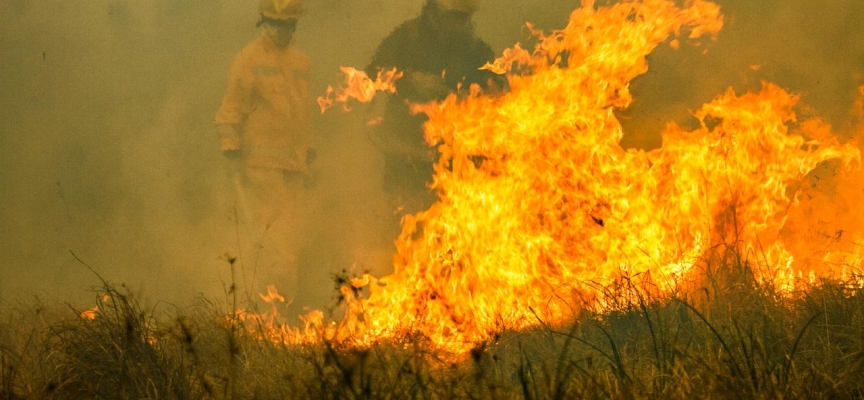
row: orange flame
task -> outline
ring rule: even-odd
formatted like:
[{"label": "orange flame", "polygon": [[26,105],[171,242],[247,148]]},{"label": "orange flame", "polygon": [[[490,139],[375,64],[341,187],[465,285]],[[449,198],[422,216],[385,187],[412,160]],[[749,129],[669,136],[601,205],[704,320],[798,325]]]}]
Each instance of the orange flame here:
[{"label": "orange flame", "polygon": [[396,93],[395,82],[403,76],[402,72],[398,71],[394,68],[387,71],[379,71],[375,80],[370,79],[365,72],[356,69],[352,67],[340,67],[341,71],[345,74],[346,81],[344,86],[338,89],[328,86],[325,96],[320,96],[317,100],[322,113],[331,107],[338,103],[343,104],[343,108],[346,112],[350,109],[347,105],[348,101],[352,98],[364,103],[369,102],[374,98],[377,92]]},{"label": "orange flame", "polygon": [[[89,309],[82,311],[79,315],[80,318],[85,319],[92,321],[96,319],[100,312],[100,308],[98,304],[97,305]],[[107,293],[102,295],[101,300],[97,303],[102,304],[108,303],[111,299],[111,296]]]},{"label": "orange flame", "polygon": [[799,202],[794,186],[821,162],[837,159],[850,166],[861,158],[856,147],[839,144],[826,124],[813,120],[798,122],[794,109],[799,98],[768,82],[759,91],[737,94],[730,90],[694,112],[700,127],[689,132],[671,123],[663,133],[663,147],[650,152],[623,149],[619,144],[624,132],[612,111],[630,106],[629,82],[647,70],[646,57],[659,44],[687,29],[691,40],[717,35],[724,23],[717,4],[694,0],[681,9],[669,0],[628,1],[595,10],[592,0],[584,0],[564,29],[546,35],[535,30],[539,42],[531,53],[517,46],[483,68],[509,75],[509,92],[487,97],[475,89],[467,99],[452,95],[440,103],[415,106],[430,117],[425,126],[426,141],[440,149],[433,185],[440,198],[430,209],[404,218],[392,275],[377,279],[367,276],[351,285],[369,287],[369,297],[359,299],[349,287],[342,290],[349,309],[341,322],[326,323],[320,311],[304,317],[305,327],[288,335],[297,343],[327,338],[361,345],[410,333],[422,336],[439,349],[460,354],[504,329],[518,329],[542,323],[560,324],[573,316],[586,299],[594,299],[623,276],[647,290],[660,293],[674,289],[704,255],[716,249],[733,249],[753,264],[760,278],[788,291],[802,272],[793,268],[796,259],[780,237],[790,208]]},{"label": "orange flame", "polygon": [[99,311],[99,307],[97,306],[93,306],[95,307],[86,310],[80,313],[80,317],[91,321],[95,320],[96,316],[97,316]]}]

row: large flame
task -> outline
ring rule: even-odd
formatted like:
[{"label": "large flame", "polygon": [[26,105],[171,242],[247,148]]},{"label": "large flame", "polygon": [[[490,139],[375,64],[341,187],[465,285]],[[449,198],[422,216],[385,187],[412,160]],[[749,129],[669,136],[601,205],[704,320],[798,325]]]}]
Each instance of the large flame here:
[{"label": "large flame", "polygon": [[[297,339],[314,340],[324,337],[362,344],[410,333],[422,335],[438,348],[460,353],[502,330],[567,321],[587,299],[594,298],[624,276],[646,289],[662,293],[674,288],[709,251],[731,249],[747,258],[762,278],[787,290],[801,272],[794,269],[795,258],[779,238],[790,208],[796,204],[796,185],[819,163],[836,158],[847,164],[860,158],[855,147],[837,144],[828,126],[816,120],[797,121],[794,109],[799,98],[768,82],[759,91],[737,94],[730,90],[694,113],[700,127],[689,132],[671,123],[663,133],[663,148],[649,152],[624,149],[619,144],[624,133],[614,113],[632,102],[628,84],[647,69],[646,56],[659,44],[687,30],[690,42],[719,33],[724,21],[717,4],[694,0],[682,8],[667,0],[627,1],[599,9],[589,0],[571,14],[567,27],[547,35],[537,31],[537,45],[531,53],[517,46],[484,68],[508,75],[509,91],[489,97],[475,87],[466,99],[452,95],[442,102],[415,107],[430,116],[424,130],[429,145],[440,145],[433,186],[440,198],[430,209],[404,218],[392,275],[377,279],[367,276],[342,290],[349,303],[348,315],[339,324],[325,325],[321,313],[310,314]],[[369,286],[369,295],[358,299],[354,287]]]}]

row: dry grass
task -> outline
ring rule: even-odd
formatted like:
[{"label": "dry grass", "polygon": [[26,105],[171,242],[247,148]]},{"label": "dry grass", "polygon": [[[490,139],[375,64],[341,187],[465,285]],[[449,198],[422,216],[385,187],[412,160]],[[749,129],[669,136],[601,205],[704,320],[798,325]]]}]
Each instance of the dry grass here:
[{"label": "dry grass", "polygon": [[89,320],[79,317],[80,310],[40,305],[4,310],[0,314],[0,399],[295,399],[357,399],[400,398],[441,399],[745,398],[750,399],[800,398],[813,399],[864,398],[864,293],[845,282],[824,280],[792,296],[781,296],[756,281],[746,264],[718,258],[706,264],[704,278],[693,290],[655,299],[628,288],[626,280],[618,289],[622,292],[608,309],[584,313],[576,320],[559,329],[544,325],[531,331],[501,332],[495,340],[480,345],[460,362],[429,350],[422,338],[405,337],[398,343],[381,343],[367,350],[344,348],[331,343],[305,347],[287,347],[253,339],[257,327],[244,325],[233,314],[202,298],[193,307],[168,311],[145,310],[125,288],[104,284],[105,300],[96,319]]}]

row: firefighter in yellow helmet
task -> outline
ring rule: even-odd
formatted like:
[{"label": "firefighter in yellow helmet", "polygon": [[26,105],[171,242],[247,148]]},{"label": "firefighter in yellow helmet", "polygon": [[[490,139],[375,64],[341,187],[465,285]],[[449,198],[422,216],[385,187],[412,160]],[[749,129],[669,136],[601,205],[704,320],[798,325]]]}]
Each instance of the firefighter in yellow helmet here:
[{"label": "firefighter in yellow helmet", "polygon": [[289,288],[295,281],[296,263],[303,235],[302,211],[309,172],[315,157],[311,121],[314,110],[314,100],[309,97],[310,60],[292,44],[297,23],[303,12],[301,0],[262,0],[260,4],[260,20],[257,25],[263,33],[242,49],[232,60],[227,88],[215,118],[222,152],[230,160],[232,180],[237,191],[237,205],[246,231],[247,245],[241,244],[240,254],[248,260],[255,260],[259,278],[270,280],[281,288]]}]

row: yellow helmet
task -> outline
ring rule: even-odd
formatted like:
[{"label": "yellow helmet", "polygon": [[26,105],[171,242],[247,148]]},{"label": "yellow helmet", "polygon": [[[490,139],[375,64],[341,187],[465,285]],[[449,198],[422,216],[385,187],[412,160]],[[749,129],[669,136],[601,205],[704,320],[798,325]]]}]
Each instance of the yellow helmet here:
[{"label": "yellow helmet", "polygon": [[303,8],[300,0],[261,0],[260,5],[260,14],[266,18],[280,20],[298,19],[303,13]]},{"label": "yellow helmet", "polygon": [[438,4],[443,8],[449,10],[453,10],[471,13],[475,12],[479,7],[480,0],[437,0]]}]

